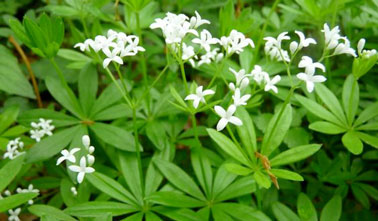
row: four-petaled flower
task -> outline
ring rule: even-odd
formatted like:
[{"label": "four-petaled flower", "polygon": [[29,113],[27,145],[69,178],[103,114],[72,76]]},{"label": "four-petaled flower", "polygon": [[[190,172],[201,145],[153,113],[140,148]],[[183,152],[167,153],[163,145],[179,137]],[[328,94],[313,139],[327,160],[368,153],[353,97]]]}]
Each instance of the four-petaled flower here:
[{"label": "four-petaled flower", "polygon": [[18,208],[14,210],[12,209],[8,210],[8,212],[10,216],[8,217],[8,221],[20,221],[19,217],[17,216],[20,214],[21,210],[21,208]]},{"label": "four-petaled flower", "polygon": [[83,180],[86,173],[91,173],[95,172],[95,169],[91,167],[87,167],[86,158],[84,155],[80,160],[80,166],[74,165],[69,166],[69,169],[74,172],[76,172],[78,173],[77,178],[78,183],[82,183]]},{"label": "four-petaled flower", "polygon": [[246,103],[249,99],[251,96],[252,95],[248,94],[241,96],[241,93],[239,88],[236,88],[233,96],[232,97],[234,101],[234,105],[237,107],[237,106],[246,105],[248,104]]},{"label": "four-petaled flower", "polygon": [[270,79],[269,76],[265,77],[265,80],[266,84],[264,88],[264,91],[268,91],[271,90],[275,92],[276,93],[278,93],[278,90],[276,86],[274,85],[277,83],[281,80],[281,77],[278,75],[277,75],[272,78],[274,79]]},{"label": "four-petaled flower", "polygon": [[325,82],[326,80],[326,78],[324,76],[320,75],[312,75],[301,72],[296,75],[298,79],[305,81],[306,85],[307,91],[311,93],[313,91],[314,87],[314,83],[318,83]]},{"label": "four-petaled flower", "polygon": [[203,86],[200,86],[196,88],[196,93],[194,94],[190,94],[184,99],[187,100],[193,100],[193,106],[194,108],[198,108],[200,102],[204,103],[206,102],[204,98],[204,96],[211,95],[215,93],[213,90],[208,89],[203,91]]},{"label": "four-petaled flower", "polygon": [[195,12],[195,16],[196,14],[195,18],[194,16],[190,18],[190,26],[193,28],[197,28],[202,25],[205,24],[210,24],[210,22],[208,20],[204,19],[202,19],[200,15],[196,10]]},{"label": "four-petaled flower", "polygon": [[69,151],[65,149],[61,151],[62,156],[58,159],[56,165],[58,165],[64,161],[67,160],[73,163],[77,162],[76,161],[76,159],[74,155],[74,154],[80,150],[79,148],[73,148],[73,149]]},{"label": "four-petaled flower", "polygon": [[313,75],[315,73],[315,69],[318,68],[325,72],[325,68],[324,65],[318,62],[313,62],[313,61],[310,57],[306,56],[303,56],[301,60],[298,65],[299,68],[305,68],[305,72],[310,75]]},{"label": "four-petaled flower", "polygon": [[236,106],[234,105],[230,105],[227,110],[227,111],[220,106],[215,106],[214,109],[215,111],[221,118],[218,123],[217,126],[217,130],[220,131],[224,129],[227,125],[229,123],[231,123],[235,125],[240,126],[242,125],[242,121],[237,117],[233,116],[236,110]]}]

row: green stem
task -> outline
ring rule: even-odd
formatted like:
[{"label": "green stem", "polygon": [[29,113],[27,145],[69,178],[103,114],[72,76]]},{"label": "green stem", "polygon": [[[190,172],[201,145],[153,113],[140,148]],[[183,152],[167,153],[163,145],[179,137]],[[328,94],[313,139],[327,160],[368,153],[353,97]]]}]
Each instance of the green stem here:
[{"label": "green stem", "polygon": [[115,67],[116,70],[121,82],[121,84],[123,88],[124,92],[126,95],[127,97],[128,95],[128,99],[131,100],[131,99],[129,95],[126,83],[121,72],[120,73],[120,69],[119,65],[118,65],[114,63],[113,63]]},{"label": "green stem", "polygon": [[90,36],[87,25],[86,24],[85,20],[83,16],[80,16],[80,20],[83,26],[85,35],[87,36],[85,37],[90,37]]},{"label": "green stem", "polygon": [[53,65],[55,69],[62,84],[67,90],[67,88],[69,89],[68,85],[61,70],[57,64],[54,58],[53,57],[49,59],[50,61]]},{"label": "green stem", "polygon": [[131,109],[133,106],[129,98],[128,97],[119,85],[115,78],[114,77],[109,69],[110,68],[105,68],[106,72],[116,86],[119,91],[121,94],[126,103],[128,104]]},{"label": "green stem", "polygon": [[192,120],[192,124],[194,132],[194,136],[196,141],[199,146],[201,146],[201,143],[199,139],[197,128],[197,124],[196,120],[195,113],[192,113],[191,116]]},{"label": "green stem", "polygon": [[[144,86],[147,91],[148,86],[148,82],[147,69],[146,60],[144,54],[140,54],[141,58],[140,62],[141,62]],[[136,14],[136,19],[137,33],[139,37],[140,41],[140,45],[143,46],[143,34],[140,25],[140,16],[139,12],[135,12]],[[147,105],[147,110],[149,114],[150,112],[150,95],[148,92],[147,97],[146,103]]]},{"label": "green stem", "polygon": [[136,155],[138,163],[139,177],[142,187],[142,195],[144,198],[144,186],[143,171],[141,159],[141,157],[138,138],[138,130],[136,120],[136,108],[134,105],[132,109],[133,115],[133,120],[134,134],[134,138]]},{"label": "green stem", "polygon": [[275,1],[272,6],[271,10],[270,10],[268,15],[266,19],[265,20],[264,24],[259,37],[256,47],[253,61],[256,62],[258,57],[257,57],[259,53],[259,50],[261,46],[263,38],[265,34],[266,29],[271,16],[275,10],[277,6],[280,1],[281,0],[275,0]]},{"label": "green stem", "polygon": [[207,87],[208,89],[211,88],[211,87],[215,81],[219,74],[223,69],[224,63],[224,59],[226,58],[222,59],[220,66],[217,67],[217,71],[216,72],[213,76],[210,82]]}]

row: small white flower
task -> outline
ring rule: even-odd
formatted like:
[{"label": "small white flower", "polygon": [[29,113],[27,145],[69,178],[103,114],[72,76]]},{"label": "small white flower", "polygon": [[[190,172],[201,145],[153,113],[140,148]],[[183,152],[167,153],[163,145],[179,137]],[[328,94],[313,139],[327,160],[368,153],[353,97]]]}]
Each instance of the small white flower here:
[{"label": "small white flower", "polygon": [[6,151],[3,156],[4,159],[9,158],[11,160],[12,160],[23,153],[23,152],[18,151],[24,147],[24,144],[21,140],[20,142],[20,138],[16,138],[16,139],[9,141],[7,145]]},{"label": "small white flower", "polygon": [[137,36],[131,35],[132,36],[128,36],[127,42],[128,40],[128,45],[124,48],[121,49],[121,53],[120,55],[121,57],[126,56],[132,56],[136,55],[139,51],[143,52],[146,50],[142,47],[137,45],[139,44],[139,38]]},{"label": "small white flower", "polygon": [[90,137],[88,135],[84,135],[82,138],[82,143],[87,151],[90,153],[88,154],[92,154],[95,150],[96,149],[92,146],[90,146]]},{"label": "small white flower", "polygon": [[20,221],[19,217],[17,216],[20,214],[21,210],[21,208],[18,208],[14,210],[12,209],[8,210],[9,215],[8,220],[9,221]]},{"label": "small white flower", "polygon": [[312,75],[304,73],[301,72],[296,75],[299,80],[305,81],[307,90],[310,94],[312,92],[314,88],[314,84],[317,83],[325,82],[326,80],[326,78],[324,76],[320,75]]},{"label": "small white flower", "polygon": [[217,44],[219,40],[215,38],[213,38],[211,34],[208,30],[204,29],[200,34],[200,38],[194,38],[192,41],[193,43],[198,44],[207,51],[210,51],[210,45],[215,44]]},{"label": "small white flower", "polygon": [[31,130],[30,131],[31,136],[30,137],[38,142],[46,135],[50,136],[54,133],[51,132],[55,129],[55,126],[51,125],[52,121],[53,120],[46,120],[40,117],[39,122],[32,122],[31,125],[33,129]]},{"label": "small white flower", "polygon": [[242,121],[238,118],[232,115],[234,114],[236,110],[236,106],[234,105],[230,105],[226,111],[220,106],[215,106],[214,109],[215,111],[221,118],[218,123],[217,126],[217,131],[221,131],[222,130],[226,127],[228,123],[231,123],[235,125],[240,126],[242,125]]},{"label": "small white flower", "polygon": [[260,85],[265,79],[267,77],[269,77],[269,74],[266,72],[262,70],[261,66],[257,65],[255,65],[253,70],[251,71],[251,75],[253,78],[253,79],[256,83]]},{"label": "small white flower", "polygon": [[222,53],[218,53],[219,48],[216,48],[211,51],[207,51],[206,54],[205,54],[201,56],[201,60],[198,62],[198,66],[200,66],[205,63],[208,64],[209,64],[213,61],[218,62],[223,59],[223,55]]},{"label": "small white flower", "polygon": [[74,165],[69,166],[69,169],[74,172],[77,172],[78,174],[77,179],[78,183],[82,183],[83,180],[86,173],[91,173],[95,172],[95,169],[91,167],[87,167],[86,161],[86,157],[84,155],[80,160],[80,166]]},{"label": "small white flower", "polygon": [[377,51],[375,49],[369,50],[364,50],[363,51],[366,40],[362,38],[362,39],[359,40],[358,45],[358,52],[359,56],[365,57],[368,58],[375,55],[376,53],[377,55]]},{"label": "small white flower", "polygon": [[301,48],[307,47],[311,44],[316,44],[318,43],[314,40],[316,39],[310,38],[306,38],[304,34],[303,33],[299,31],[295,31],[295,33],[299,36],[300,40],[298,47],[298,50],[303,49]]},{"label": "small white flower", "polygon": [[112,51],[108,50],[104,50],[104,54],[108,57],[103,61],[103,67],[106,68],[108,68],[107,67],[111,61],[113,61],[121,65],[123,64],[123,61],[121,57],[119,56],[118,55],[120,51],[120,49],[119,48],[115,48]]},{"label": "small white flower", "polygon": [[344,42],[345,43],[340,43],[337,45],[333,54],[335,55],[342,54],[349,54],[353,56],[353,57],[357,57],[356,53],[354,49],[350,47],[350,43],[348,39],[345,37],[340,37]]},{"label": "small white flower", "polygon": [[278,93],[278,90],[276,86],[274,85],[277,83],[281,80],[281,77],[278,75],[277,75],[272,78],[274,79],[270,79],[269,76],[265,78],[266,85],[265,86],[264,91],[268,91],[271,90],[275,92],[276,93]]},{"label": "small white flower", "polygon": [[250,74],[246,74],[244,69],[242,69],[237,72],[234,69],[230,68],[228,69],[234,74],[236,81],[236,85],[235,85],[232,83],[229,84],[230,89],[234,91],[236,88],[240,88],[242,90],[248,86],[249,82],[249,81],[248,77],[252,75]]},{"label": "small white flower", "polygon": [[299,68],[305,68],[305,73],[306,73],[310,75],[314,75],[316,67],[317,68],[318,68],[325,72],[325,68],[324,65],[318,62],[313,62],[313,61],[310,57],[306,56],[302,56],[301,60],[298,65]]},{"label": "small white flower", "polygon": [[73,148],[73,149],[69,151],[65,149],[61,151],[62,156],[58,159],[56,165],[58,165],[64,161],[67,160],[73,163],[77,162],[76,161],[76,159],[74,155],[74,154],[80,150],[79,148]]},{"label": "small white flower", "polygon": [[233,30],[229,33],[231,34],[227,37],[225,36],[221,37],[220,41],[219,42],[224,48],[225,49],[227,54],[230,55],[234,53],[240,54],[244,49],[246,47],[249,45],[253,48],[254,48],[254,44],[252,40],[250,38],[246,38],[243,33],[239,32],[235,30]]},{"label": "small white flower", "polygon": [[290,40],[290,37],[288,36],[287,35],[288,32],[284,32],[280,34],[279,35],[276,39],[272,37],[266,37],[263,39],[267,41],[265,44],[264,50],[266,54],[270,56],[271,59],[276,59],[279,61],[286,60],[284,61],[290,62],[290,58],[287,51],[282,49],[281,46],[282,41],[285,40]]},{"label": "small white flower", "polygon": [[237,108],[237,106],[246,105],[248,104],[246,102],[250,99],[251,95],[249,94],[248,94],[241,96],[241,93],[239,88],[236,88],[233,96],[232,97],[234,101],[234,104]]},{"label": "small white flower", "polygon": [[193,15],[190,19],[190,24],[191,28],[195,28],[195,29],[204,24],[209,24],[211,23],[207,20],[201,18],[200,14],[196,11],[195,12],[195,16],[196,14],[195,18]]},{"label": "small white flower", "polygon": [[53,120],[46,120],[42,118],[39,119],[40,123],[39,121],[39,126],[40,126],[43,133],[49,135],[47,136],[51,136],[52,134],[52,132],[55,128],[55,126],[51,125],[52,121]]},{"label": "small white flower", "polygon": [[323,27],[322,33],[323,32],[324,32],[325,40],[325,44],[327,49],[330,50],[334,48],[338,45],[338,41],[340,38],[341,37],[339,33],[340,31],[338,26],[337,26],[330,30],[329,26],[325,23]]},{"label": "small white flower", "polygon": [[184,61],[189,59],[193,57],[194,56],[195,56],[194,48],[191,46],[187,46],[184,42],[182,45],[182,58]]},{"label": "small white flower", "polygon": [[89,51],[89,46],[91,46],[95,43],[94,42],[92,39],[88,39],[83,42],[85,43],[78,43],[74,45],[74,48],[80,47],[79,48],[82,52],[87,51]]},{"label": "small white flower", "polygon": [[206,99],[205,101],[204,96],[211,95],[215,93],[213,90],[208,89],[203,91],[203,86],[200,86],[196,88],[196,94],[191,94],[186,97],[185,100],[193,100],[193,107],[197,109],[199,105],[200,102],[205,103],[206,103]]},{"label": "small white flower", "polygon": [[9,190],[5,190],[4,193],[5,196],[10,196],[11,194],[11,192]]}]

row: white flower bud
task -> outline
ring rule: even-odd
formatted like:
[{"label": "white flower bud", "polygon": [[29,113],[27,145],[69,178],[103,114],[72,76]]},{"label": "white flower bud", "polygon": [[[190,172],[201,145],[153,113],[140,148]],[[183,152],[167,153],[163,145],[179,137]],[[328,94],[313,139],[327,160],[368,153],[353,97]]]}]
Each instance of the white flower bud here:
[{"label": "white flower bud", "polygon": [[90,139],[88,135],[84,135],[82,138],[82,142],[84,146],[88,149],[90,145]]},{"label": "white flower bud", "polygon": [[87,158],[88,164],[89,166],[93,165],[93,164],[95,161],[95,159],[93,155],[89,155],[88,153]]},{"label": "white flower bud", "polygon": [[294,41],[290,43],[290,50],[291,54],[294,54],[298,48],[298,43],[295,41]]},{"label": "white flower bud", "polygon": [[357,49],[359,54],[362,54],[362,51],[364,47],[366,40],[363,38],[361,38],[358,43]]},{"label": "white flower bud", "polygon": [[88,150],[91,155],[95,150],[95,147],[94,146],[90,146]]}]

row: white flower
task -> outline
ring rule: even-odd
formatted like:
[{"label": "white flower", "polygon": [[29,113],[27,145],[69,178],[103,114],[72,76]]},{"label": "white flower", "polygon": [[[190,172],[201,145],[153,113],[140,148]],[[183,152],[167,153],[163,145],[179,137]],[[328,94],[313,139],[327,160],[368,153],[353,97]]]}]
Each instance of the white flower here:
[{"label": "white flower", "polygon": [[203,86],[200,86],[196,88],[196,94],[191,94],[186,97],[185,100],[193,100],[193,107],[197,109],[199,105],[200,102],[205,103],[206,103],[204,96],[211,95],[215,93],[213,90],[208,89],[203,91]]},{"label": "white flower", "polygon": [[302,56],[301,60],[298,65],[299,68],[305,68],[305,73],[310,75],[314,75],[316,67],[317,68],[318,68],[325,72],[325,68],[324,65],[318,62],[313,62],[311,58],[307,56]]},{"label": "white flower", "polygon": [[67,160],[73,163],[77,162],[76,161],[76,159],[74,155],[74,154],[80,150],[79,148],[73,148],[73,149],[69,151],[65,149],[61,151],[62,156],[58,159],[56,165],[58,165],[64,161]]},{"label": "white flower", "polygon": [[245,70],[243,69],[242,69],[237,72],[234,69],[230,68],[228,69],[234,74],[236,81],[236,85],[233,84],[235,83],[230,83],[229,86],[230,89],[234,91],[236,88],[240,88],[242,90],[249,85],[249,81],[248,77],[252,75],[248,74],[245,74]]},{"label": "white flower", "polygon": [[194,48],[191,46],[187,46],[184,42],[182,45],[182,58],[184,61],[189,59],[193,57],[194,56],[195,56]]},{"label": "white flower", "polygon": [[54,133],[51,132],[55,129],[55,126],[51,125],[52,121],[53,120],[46,120],[40,117],[39,122],[32,122],[31,125],[33,129],[31,131],[30,129],[31,138],[36,140],[36,142],[40,142],[41,139],[46,135],[50,136]]},{"label": "white flower", "polygon": [[71,189],[70,189],[74,196],[76,196],[78,194],[76,188],[75,187],[71,187]]},{"label": "white flower", "polygon": [[80,47],[79,48],[82,52],[87,51],[89,51],[89,46],[93,45],[94,43],[95,42],[91,39],[88,39],[83,42],[85,43],[78,43],[74,45],[74,48]]},{"label": "white flower", "polygon": [[125,48],[121,48],[121,52],[120,56],[122,57],[127,56],[132,56],[136,55],[139,51],[143,52],[146,50],[142,47],[137,45],[139,44],[139,39],[137,36],[131,35],[129,35],[127,40],[128,44]]},{"label": "white flower", "polygon": [[211,34],[208,30],[204,29],[200,34],[200,38],[194,38],[192,41],[193,43],[198,44],[207,51],[210,51],[211,48],[210,47],[211,44],[217,44],[219,40],[215,38],[213,38]]},{"label": "white flower", "polygon": [[103,67],[106,68],[109,64],[112,60],[113,61],[121,65],[123,64],[123,61],[120,56],[118,56],[120,49],[118,48],[114,48],[112,51],[108,50],[104,50],[104,54],[108,57],[103,61]]},{"label": "white flower", "polygon": [[206,54],[202,55],[200,61],[198,62],[198,66],[200,66],[205,63],[208,64],[209,64],[213,61],[218,62],[223,59],[223,55],[222,53],[218,53],[219,48],[216,48],[211,51],[207,51]]},{"label": "white flower", "polygon": [[274,85],[277,83],[281,80],[281,77],[278,75],[277,75],[272,78],[274,79],[270,79],[269,76],[266,76],[265,79],[266,84],[264,90],[264,91],[268,91],[271,90],[275,92],[276,93],[278,93],[278,90],[276,86]]},{"label": "white flower", "polygon": [[263,71],[261,67],[262,66],[256,65],[255,65],[253,70],[251,71],[251,75],[253,78],[253,79],[256,83],[260,85],[265,79],[265,78],[270,76],[269,75],[268,73]]},{"label": "white flower", "polygon": [[290,60],[289,56],[287,51],[282,49],[281,46],[282,41],[285,40],[290,40],[290,37],[288,36],[287,35],[288,32],[284,32],[280,34],[279,34],[277,38],[278,39],[276,39],[272,37],[266,37],[263,39],[267,41],[265,44],[264,50],[266,54],[270,56],[271,59],[276,59],[279,61],[285,60],[285,61],[289,62]]},{"label": "white flower", "polygon": [[9,221],[20,221],[19,217],[17,216],[20,214],[21,210],[21,208],[18,208],[14,210],[12,209],[8,210],[9,215],[8,220]]},{"label": "white flower", "polygon": [[169,44],[180,43],[185,36],[190,33],[195,35],[196,37],[198,33],[191,25],[188,21],[188,17],[183,14],[175,15],[177,14],[169,13],[169,11],[163,19],[157,18],[159,19],[155,19],[155,22],[150,25],[150,28],[153,29],[160,28],[162,31],[165,38],[166,43]]},{"label": "white flower", "polygon": [[326,81],[326,78],[324,76],[320,75],[312,75],[304,73],[301,72],[296,75],[298,79],[305,81],[307,90],[310,94],[313,91],[314,87],[314,83],[320,83]]},{"label": "white flower", "polygon": [[229,33],[231,34],[227,37],[225,36],[221,37],[220,41],[219,42],[224,48],[225,49],[227,54],[230,55],[234,53],[240,54],[243,50],[243,49],[249,45],[253,48],[254,48],[254,44],[252,40],[250,38],[246,38],[243,33],[239,32],[235,30],[233,30]]},{"label": "white flower", "polygon": [[109,38],[113,38],[111,37],[117,38],[118,37],[118,33],[115,31],[111,29],[109,29],[107,33],[107,37]]},{"label": "white flower", "polygon": [[74,165],[69,166],[69,169],[74,172],[77,172],[78,174],[77,179],[78,183],[82,183],[83,180],[86,173],[92,173],[96,170],[95,169],[91,167],[87,167],[86,161],[86,157],[84,155],[80,160],[80,166]]},{"label": "white flower", "polygon": [[200,14],[196,11],[195,12],[195,16],[196,14],[195,18],[193,15],[190,19],[190,26],[195,29],[204,24],[209,24],[211,23],[207,20],[201,18]]},{"label": "white flower", "polygon": [[51,136],[52,134],[52,132],[55,128],[55,126],[51,125],[52,121],[53,120],[46,120],[42,118],[39,119],[40,123],[39,121],[39,126],[40,126],[43,133],[49,135],[47,136]]},{"label": "white flower", "polygon": [[[16,189],[17,193],[37,193],[41,192],[37,189],[34,189],[32,184],[29,184],[28,188],[27,189],[23,189],[19,188]],[[28,201],[28,204],[31,205],[35,202],[32,199]]]},{"label": "white flower", "polygon": [[234,105],[237,107],[237,106],[246,105],[248,104],[246,103],[249,99],[251,96],[252,95],[248,94],[241,96],[241,93],[239,88],[236,88],[233,96],[232,97],[234,101]]},{"label": "white flower", "polygon": [[228,123],[231,123],[235,125],[240,126],[242,125],[242,121],[238,118],[232,115],[234,114],[236,110],[236,106],[234,105],[230,105],[226,111],[220,106],[215,106],[214,109],[215,111],[221,118],[218,123],[217,126],[217,130],[220,131],[224,129]]},{"label": "white flower", "polygon": [[330,50],[335,48],[339,42],[340,37],[341,37],[339,33],[340,33],[339,25],[330,30],[330,29],[326,22],[323,26],[323,28],[322,32],[324,32],[324,38],[325,44],[327,49]]},{"label": "white flower", "polygon": [[353,56],[353,57],[357,57],[356,53],[354,49],[350,47],[350,43],[348,39],[345,37],[339,37],[345,42],[343,43],[339,43],[335,49],[334,53],[333,53],[334,55],[343,54],[349,54]]},{"label": "white flower", "polygon": [[3,156],[4,159],[9,158],[11,160],[12,160],[23,153],[23,152],[18,151],[24,147],[24,144],[21,140],[20,142],[20,138],[16,138],[16,139],[9,141],[7,145],[6,151]]},{"label": "white flower", "polygon": [[299,37],[300,39],[299,44],[295,41],[291,42],[290,45],[290,51],[293,55],[295,51],[300,50],[305,47],[307,47],[311,44],[316,44],[316,41],[312,38],[306,38],[304,34],[300,31],[295,31],[295,32]]},{"label": "white flower", "polygon": [[90,137],[88,135],[84,135],[82,138],[82,143],[86,149],[89,153],[90,154],[92,154],[95,150],[96,149],[92,146],[90,146]]}]

